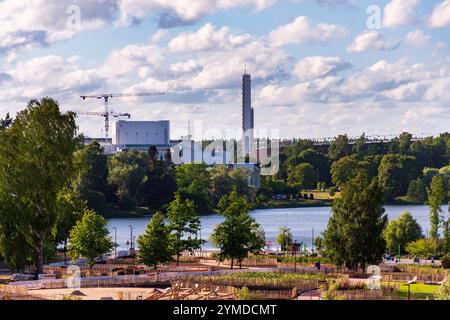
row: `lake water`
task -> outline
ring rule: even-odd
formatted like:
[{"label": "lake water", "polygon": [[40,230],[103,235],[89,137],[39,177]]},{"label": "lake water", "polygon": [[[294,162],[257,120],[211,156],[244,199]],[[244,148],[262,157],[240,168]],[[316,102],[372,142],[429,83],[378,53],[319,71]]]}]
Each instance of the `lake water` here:
[{"label": "lake water", "polygon": [[[318,207],[315,208],[266,209],[250,211],[250,213],[263,228],[265,231],[266,241],[273,243],[273,248],[277,247],[276,240],[280,228],[285,227],[290,228],[294,238],[298,243],[303,242],[310,248],[313,234],[316,236],[326,229],[331,212],[331,207]],[[149,221],[149,218],[135,218],[133,219],[109,219],[108,223],[108,227],[114,240],[115,233],[113,228],[117,227],[117,240],[120,250],[126,250],[126,241],[130,241],[131,236],[130,231],[130,224],[133,228],[133,237],[137,237],[144,232],[145,228]],[[394,219],[400,215],[405,211],[409,211],[422,227],[424,235],[429,231],[429,206],[393,206],[387,205],[385,208],[388,215],[389,219]],[[219,215],[201,216],[202,231],[201,229],[201,238],[207,240],[217,224],[223,221],[223,217]],[[213,247],[209,240],[202,248],[209,249]],[[447,206],[443,206],[443,211],[448,217],[448,210]]]}]

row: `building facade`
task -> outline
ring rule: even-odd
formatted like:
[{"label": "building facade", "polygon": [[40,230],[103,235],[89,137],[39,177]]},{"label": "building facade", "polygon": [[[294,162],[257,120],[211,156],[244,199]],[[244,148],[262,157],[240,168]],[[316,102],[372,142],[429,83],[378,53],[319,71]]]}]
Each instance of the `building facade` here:
[{"label": "building facade", "polygon": [[165,120],[159,121],[130,121],[120,120],[113,123],[112,140],[112,144],[116,147],[118,151],[134,149],[135,150],[144,151],[153,146],[157,148],[160,154],[163,154],[170,149],[170,121]]}]

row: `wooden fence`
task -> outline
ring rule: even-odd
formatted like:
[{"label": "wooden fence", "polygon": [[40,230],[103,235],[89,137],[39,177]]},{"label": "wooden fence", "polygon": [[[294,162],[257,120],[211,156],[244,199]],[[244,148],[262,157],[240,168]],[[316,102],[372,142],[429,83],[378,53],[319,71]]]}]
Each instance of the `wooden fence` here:
[{"label": "wooden fence", "polygon": [[437,284],[444,280],[447,276],[444,274],[437,274],[439,273],[426,275],[422,274],[415,275],[407,273],[397,273],[393,272],[395,273],[383,273],[382,276],[382,280],[384,281],[391,282],[406,282],[411,280],[415,277],[417,277],[417,282],[425,283],[430,284]]}]

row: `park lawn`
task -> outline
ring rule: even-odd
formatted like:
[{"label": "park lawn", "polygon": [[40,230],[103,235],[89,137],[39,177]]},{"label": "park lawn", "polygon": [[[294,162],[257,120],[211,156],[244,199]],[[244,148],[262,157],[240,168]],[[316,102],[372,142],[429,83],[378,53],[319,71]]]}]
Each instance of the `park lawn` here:
[{"label": "park lawn", "polygon": [[340,194],[340,192],[336,192],[332,197],[329,193],[330,192],[315,190],[309,190],[305,192],[302,192],[308,194],[313,194],[314,198],[314,199],[321,200],[333,200],[339,196]]},{"label": "park lawn", "polygon": [[[440,286],[438,285],[432,285],[421,283],[411,284],[410,289],[411,294],[414,298],[414,296],[424,298],[431,298],[434,294],[435,292],[439,290]],[[399,285],[399,289],[397,292],[399,296],[403,297],[407,297],[408,291],[408,286],[403,283],[396,283]],[[395,284],[395,282],[382,282],[385,284]]]}]

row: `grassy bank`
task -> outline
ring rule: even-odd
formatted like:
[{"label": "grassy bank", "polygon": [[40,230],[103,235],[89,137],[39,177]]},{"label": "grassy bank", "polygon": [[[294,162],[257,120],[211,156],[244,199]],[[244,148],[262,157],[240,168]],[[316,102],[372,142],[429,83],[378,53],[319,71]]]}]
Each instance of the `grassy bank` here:
[{"label": "grassy bank", "polygon": [[108,209],[106,213],[102,214],[105,218],[109,219],[114,218],[141,218],[148,217],[154,214],[156,210],[140,207],[138,208],[133,209],[135,210],[125,210],[114,208],[112,208]]},{"label": "grassy bank", "polygon": [[315,200],[293,199],[287,199],[285,200],[271,200],[264,202],[260,202],[256,203],[251,207],[254,209],[266,209],[287,208],[291,208],[314,207],[329,207],[332,205],[332,201],[328,200]]}]

